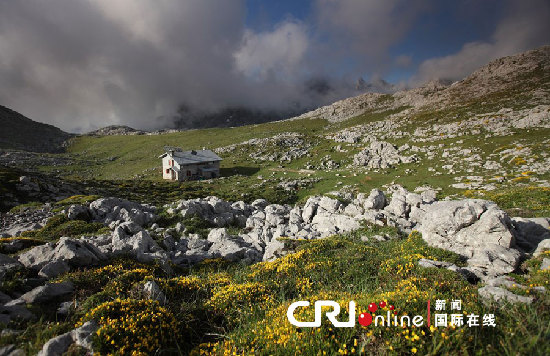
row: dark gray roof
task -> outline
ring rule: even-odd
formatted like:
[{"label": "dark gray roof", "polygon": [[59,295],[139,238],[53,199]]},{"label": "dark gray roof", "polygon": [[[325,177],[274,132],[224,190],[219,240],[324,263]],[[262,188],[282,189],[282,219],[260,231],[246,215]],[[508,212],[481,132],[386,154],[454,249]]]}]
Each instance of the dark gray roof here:
[{"label": "dark gray roof", "polygon": [[[177,163],[181,165],[193,164],[205,162],[221,161],[223,159],[210,150],[193,150],[191,151],[174,151],[172,157]],[[160,156],[162,158],[169,154],[168,152]]]}]

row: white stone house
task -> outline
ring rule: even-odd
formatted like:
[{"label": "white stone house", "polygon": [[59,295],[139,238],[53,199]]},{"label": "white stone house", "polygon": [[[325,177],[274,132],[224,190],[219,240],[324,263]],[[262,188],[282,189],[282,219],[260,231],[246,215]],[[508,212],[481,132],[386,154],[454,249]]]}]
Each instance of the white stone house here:
[{"label": "white stone house", "polygon": [[162,161],[163,179],[169,180],[180,181],[215,178],[219,177],[220,164],[221,158],[210,150],[200,150],[182,151],[181,149],[173,147],[165,147],[165,153],[159,157]]}]

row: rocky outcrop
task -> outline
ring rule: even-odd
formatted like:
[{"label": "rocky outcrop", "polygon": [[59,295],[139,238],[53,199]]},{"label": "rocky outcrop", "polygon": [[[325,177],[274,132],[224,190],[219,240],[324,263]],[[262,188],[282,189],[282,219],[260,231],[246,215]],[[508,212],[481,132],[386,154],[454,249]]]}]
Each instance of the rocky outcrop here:
[{"label": "rocky outcrop", "polygon": [[66,237],[62,237],[57,243],[49,243],[35,247],[19,255],[18,259],[20,263],[29,268],[39,271],[55,262],[63,262],[72,267],[81,267],[93,265],[107,257],[94,245],[82,239],[77,240]]},{"label": "rocky outcrop", "polygon": [[407,156],[401,155],[399,150],[393,145],[387,142],[377,141],[373,141],[368,148],[363,150],[354,156],[353,161],[354,165],[371,169],[390,168],[403,163],[410,163],[415,162],[417,158],[414,156]]},{"label": "rocky outcrop", "polygon": [[504,288],[491,286],[487,286],[477,289],[480,297],[488,301],[502,302],[505,301],[511,303],[518,303],[531,304],[534,299],[533,297],[521,296],[513,293]]},{"label": "rocky outcrop", "polygon": [[155,209],[152,207],[122,199],[110,197],[112,198],[102,198],[92,202],[89,207],[89,212],[93,219],[108,225],[114,222],[119,223],[124,222],[133,223],[140,226],[144,226],[153,222],[156,218],[154,214]]},{"label": "rocky outcrop", "polygon": [[2,215],[0,219],[0,237],[20,236],[22,232],[39,229],[44,226],[49,218],[54,215],[51,211],[51,207],[50,204],[46,204],[40,208],[27,207],[29,208],[22,208],[18,213],[10,213]]},{"label": "rocky outcrop", "polygon": [[68,295],[72,293],[74,289],[74,285],[69,281],[58,283],[49,283],[43,286],[38,287],[22,295],[20,299],[26,303],[31,304],[48,302],[56,298],[62,297]]},{"label": "rocky outcrop", "polygon": [[2,281],[4,277],[4,275],[10,272],[10,271],[19,269],[19,268],[23,266],[15,259],[9,256],[0,253],[0,281]]},{"label": "rocky outcrop", "polygon": [[467,199],[469,200],[436,202],[427,208],[419,228],[423,238],[429,245],[445,249],[459,254],[467,258],[469,269],[481,278],[488,278],[512,272],[516,269],[522,254],[516,247],[512,221],[505,212],[500,209],[494,203],[482,200]]},{"label": "rocky outcrop", "polygon": [[122,125],[109,125],[111,126],[104,127],[87,133],[87,135],[94,136],[102,136],[123,135],[141,135],[146,133],[143,131],[137,130],[128,126]]},{"label": "rocky outcrop", "polygon": [[93,335],[98,328],[96,321],[88,321],[80,327],[51,339],[45,343],[41,350],[37,355],[40,356],[59,356],[64,354],[73,343],[88,350],[92,351],[92,339]]}]

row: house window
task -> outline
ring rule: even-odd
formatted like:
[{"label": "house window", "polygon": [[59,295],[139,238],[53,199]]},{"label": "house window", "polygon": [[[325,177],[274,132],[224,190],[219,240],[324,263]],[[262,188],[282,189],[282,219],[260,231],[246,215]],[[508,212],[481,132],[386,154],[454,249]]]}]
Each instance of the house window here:
[{"label": "house window", "polygon": [[187,170],[187,176],[191,176],[191,171],[189,170]]},{"label": "house window", "polygon": [[170,173],[170,169],[166,169],[166,172],[167,174]]}]

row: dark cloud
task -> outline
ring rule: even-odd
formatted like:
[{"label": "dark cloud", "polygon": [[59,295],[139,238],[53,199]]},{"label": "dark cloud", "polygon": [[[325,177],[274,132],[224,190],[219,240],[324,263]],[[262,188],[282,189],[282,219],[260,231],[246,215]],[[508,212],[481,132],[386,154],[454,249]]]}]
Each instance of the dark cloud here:
[{"label": "dark cloud", "polygon": [[[313,15],[305,19],[286,18],[257,32],[245,26],[246,4],[244,0],[188,0],[184,1],[162,0],[65,0],[33,1],[0,1],[0,102],[36,120],[50,123],[70,131],[85,131],[112,124],[124,124],[143,129],[169,127],[175,120],[201,120],[200,112],[206,112],[213,121],[217,111],[231,115],[261,112],[296,112],[356,94],[356,81],[362,74],[378,80],[395,67],[413,67],[414,59],[406,54],[391,56],[392,49],[400,43],[417,20],[436,0],[340,0],[314,0]],[[511,3],[509,12],[495,31],[491,41],[470,43],[455,55],[423,62],[415,79],[416,83],[432,77],[460,77],[490,58],[538,45],[548,34],[548,4],[543,1],[525,2],[536,7],[517,1]]]}]

